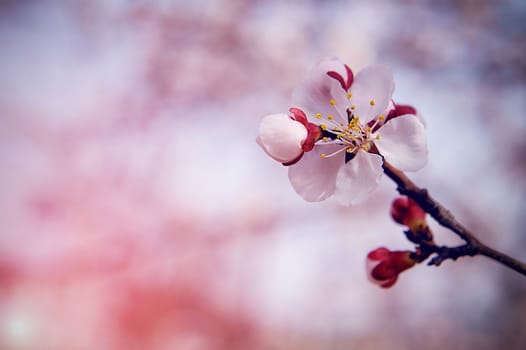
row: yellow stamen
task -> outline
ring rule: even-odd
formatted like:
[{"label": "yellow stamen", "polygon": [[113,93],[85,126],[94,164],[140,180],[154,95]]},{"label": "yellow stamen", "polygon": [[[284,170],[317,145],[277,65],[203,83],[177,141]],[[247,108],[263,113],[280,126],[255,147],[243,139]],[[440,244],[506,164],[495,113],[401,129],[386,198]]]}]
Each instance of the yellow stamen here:
[{"label": "yellow stamen", "polygon": [[324,154],[323,152],[321,155],[320,153],[320,158],[325,158],[326,156],[325,152]]},{"label": "yellow stamen", "polygon": [[348,147],[346,151],[348,152],[346,153],[352,153],[353,151],[353,149],[349,148]]},{"label": "yellow stamen", "polygon": [[385,116],[383,115],[381,115],[377,118],[381,121],[384,121],[385,120]]},{"label": "yellow stamen", "polygon": [[351,105],[350,109],[351,108],[353,110],[357,107],[355,105]]},{"label": "yellow stamen", "polygon": [[329,102],[333,107],[336,103],[337,102],[333,99],[332,98]]},{"label": "yellow stamen", "polygon": [[328,137],[324,137],[321,139],[325,142],[328,142],[329,140],[329,138]]},{"label": "yellow stamen", "polygon": [[329,120],[333,120],[333,115],[328,115],[327,119]]},{"label": "yellow stamen", "polygon": [[319,113],[318,113],[314,116],[318,119],[321,119],[322,115]]},{"label": "yellow stamen", "polygon": [[369,103],[371,106],[375,106],[376,104],[374,100],[372,98]]},{"label": "yellow stamen", "polygon": [[352,97],[352,93],[348,92],[347,94],[347,98],[350,99]]},{"label": "yellow stamen", "polygon": [[376,136],[376,140],[380,140],[380,134],[377,134]]}]

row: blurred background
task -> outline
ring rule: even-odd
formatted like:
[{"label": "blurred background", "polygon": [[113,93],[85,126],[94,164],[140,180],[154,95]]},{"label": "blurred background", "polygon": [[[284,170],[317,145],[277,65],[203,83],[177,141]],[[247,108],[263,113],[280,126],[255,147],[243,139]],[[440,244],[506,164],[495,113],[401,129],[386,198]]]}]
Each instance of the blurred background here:
[{"label": "blurred background", "polygon": [[[357,71],[374,62],[392,66],[396,81],[395,100],[414,105],[427,120],[430,160],[425,169],[409,176],[427,189],[488,244],[526,261],[526,136],[526,4],[523,0],[289,1],[266,0],[130,1],[121,0],[33,1],[2,0],[0,4],[0,349],[258,349],[525,349],[526,340],[526,278],[484,257],[466,258],[436,267],[418,266],[403,274],[395,286],[385,291],[367,281],[364,261],[368,251],[383,245],[395,250],[412,248],[388,213],[396,188],[387,178],[365,203],[347,209],[330,200],[315,204],[304,202],[289,186],[286,168],[269,159],[254,143],[261,116],[288,110],[291,92],[318,58],[334,54]],[[450,233],[431,223],[439,243],[461,243]]]}]

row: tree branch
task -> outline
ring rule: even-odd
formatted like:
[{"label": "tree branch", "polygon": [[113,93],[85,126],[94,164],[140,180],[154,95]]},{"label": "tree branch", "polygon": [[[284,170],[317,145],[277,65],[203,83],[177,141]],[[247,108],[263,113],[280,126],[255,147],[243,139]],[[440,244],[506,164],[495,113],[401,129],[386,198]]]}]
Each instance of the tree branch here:
[{"label": "tree branch", "polygon": [[451,248],[447,247],[439,247],[432,243],[427,245],[428,253],[426,258],[433,253],[438,255],[431,260],[429,264],[434,265],[439,265],[444,259],[456,259],[462,256],[467,256],[482,255],[490,258],[526,276],[526,264],[483,244],[473,233],[458,222],[451,212],[430,196],[427,190],[420,188],[415,184],[402,172],[384,160],[383,168],[385,174],[397,184],[397,190],[400,194],[408,196],[416,202],[425,211],[441,225],[451,230],[467,243],[465,245]]}]

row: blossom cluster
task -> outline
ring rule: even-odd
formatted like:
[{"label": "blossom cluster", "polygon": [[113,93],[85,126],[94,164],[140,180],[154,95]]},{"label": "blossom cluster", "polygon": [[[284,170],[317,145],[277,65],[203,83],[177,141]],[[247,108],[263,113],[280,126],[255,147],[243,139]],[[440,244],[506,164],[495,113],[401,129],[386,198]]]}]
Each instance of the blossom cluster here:
[{"label": "blossom cluster", "polygon": [[392,99],[394,80],[390,69],[381,65],[370,66],[358,72],[355,76],[351,68],[334,57],[327,57],[320,60],[299,85],[293,95],[293,106],[288,113],[279,113],[266,116],[261,121],[257,142],[271,158],[289,167],[288,176],[294,190],[307,201],[314,202],[333,197],[346,206],[362,201],[378,186],[383,170],[384,160],[403,171],[417,171],[427,163],[427,145],[424,121],[412,106],[398,104]]},{"label": "blossom cluster", "polygon": [[[418,248],[416,252],[408,251],[392,251],[384,247],[380,247],[372,251],[367,255],[366,264],[367,274],[370,281],[384,288],[388,288],[394,285],[397,280],[400,273],[409,269],[422,261],[422,253]],[[420,235],[425,235],[421,238],[433,240],[428,235],[425,211],[413,200],[404,196],[396,198],[392,203],[391,208],[391,215],[394,221],[409,228],[405,233],[408,238]]]}]

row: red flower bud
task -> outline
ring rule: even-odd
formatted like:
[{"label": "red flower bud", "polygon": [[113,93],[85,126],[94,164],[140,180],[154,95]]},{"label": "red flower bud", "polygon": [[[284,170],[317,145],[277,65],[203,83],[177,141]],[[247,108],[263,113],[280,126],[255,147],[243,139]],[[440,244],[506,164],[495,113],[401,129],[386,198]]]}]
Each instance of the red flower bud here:
[{"label": "red flower bud", "polygon": [[394,200],[391,207],[391,215],[396,222],[406,226],[412,230],[417,230],[422,227],[426,225],[425,221],[425,217],[426,213],[414,200],[410,198],[405,196],[401,196]]},{"label": "red flower bud", "polygon": [[394,285],[400,273],[412,267],[416,264],[416,261],[411,258],[411,251],[391,251],[387,248],[381,247],[370,252],[367,256],[366,265],[368,278],[372,282],[384,288],[388,288]]}]

